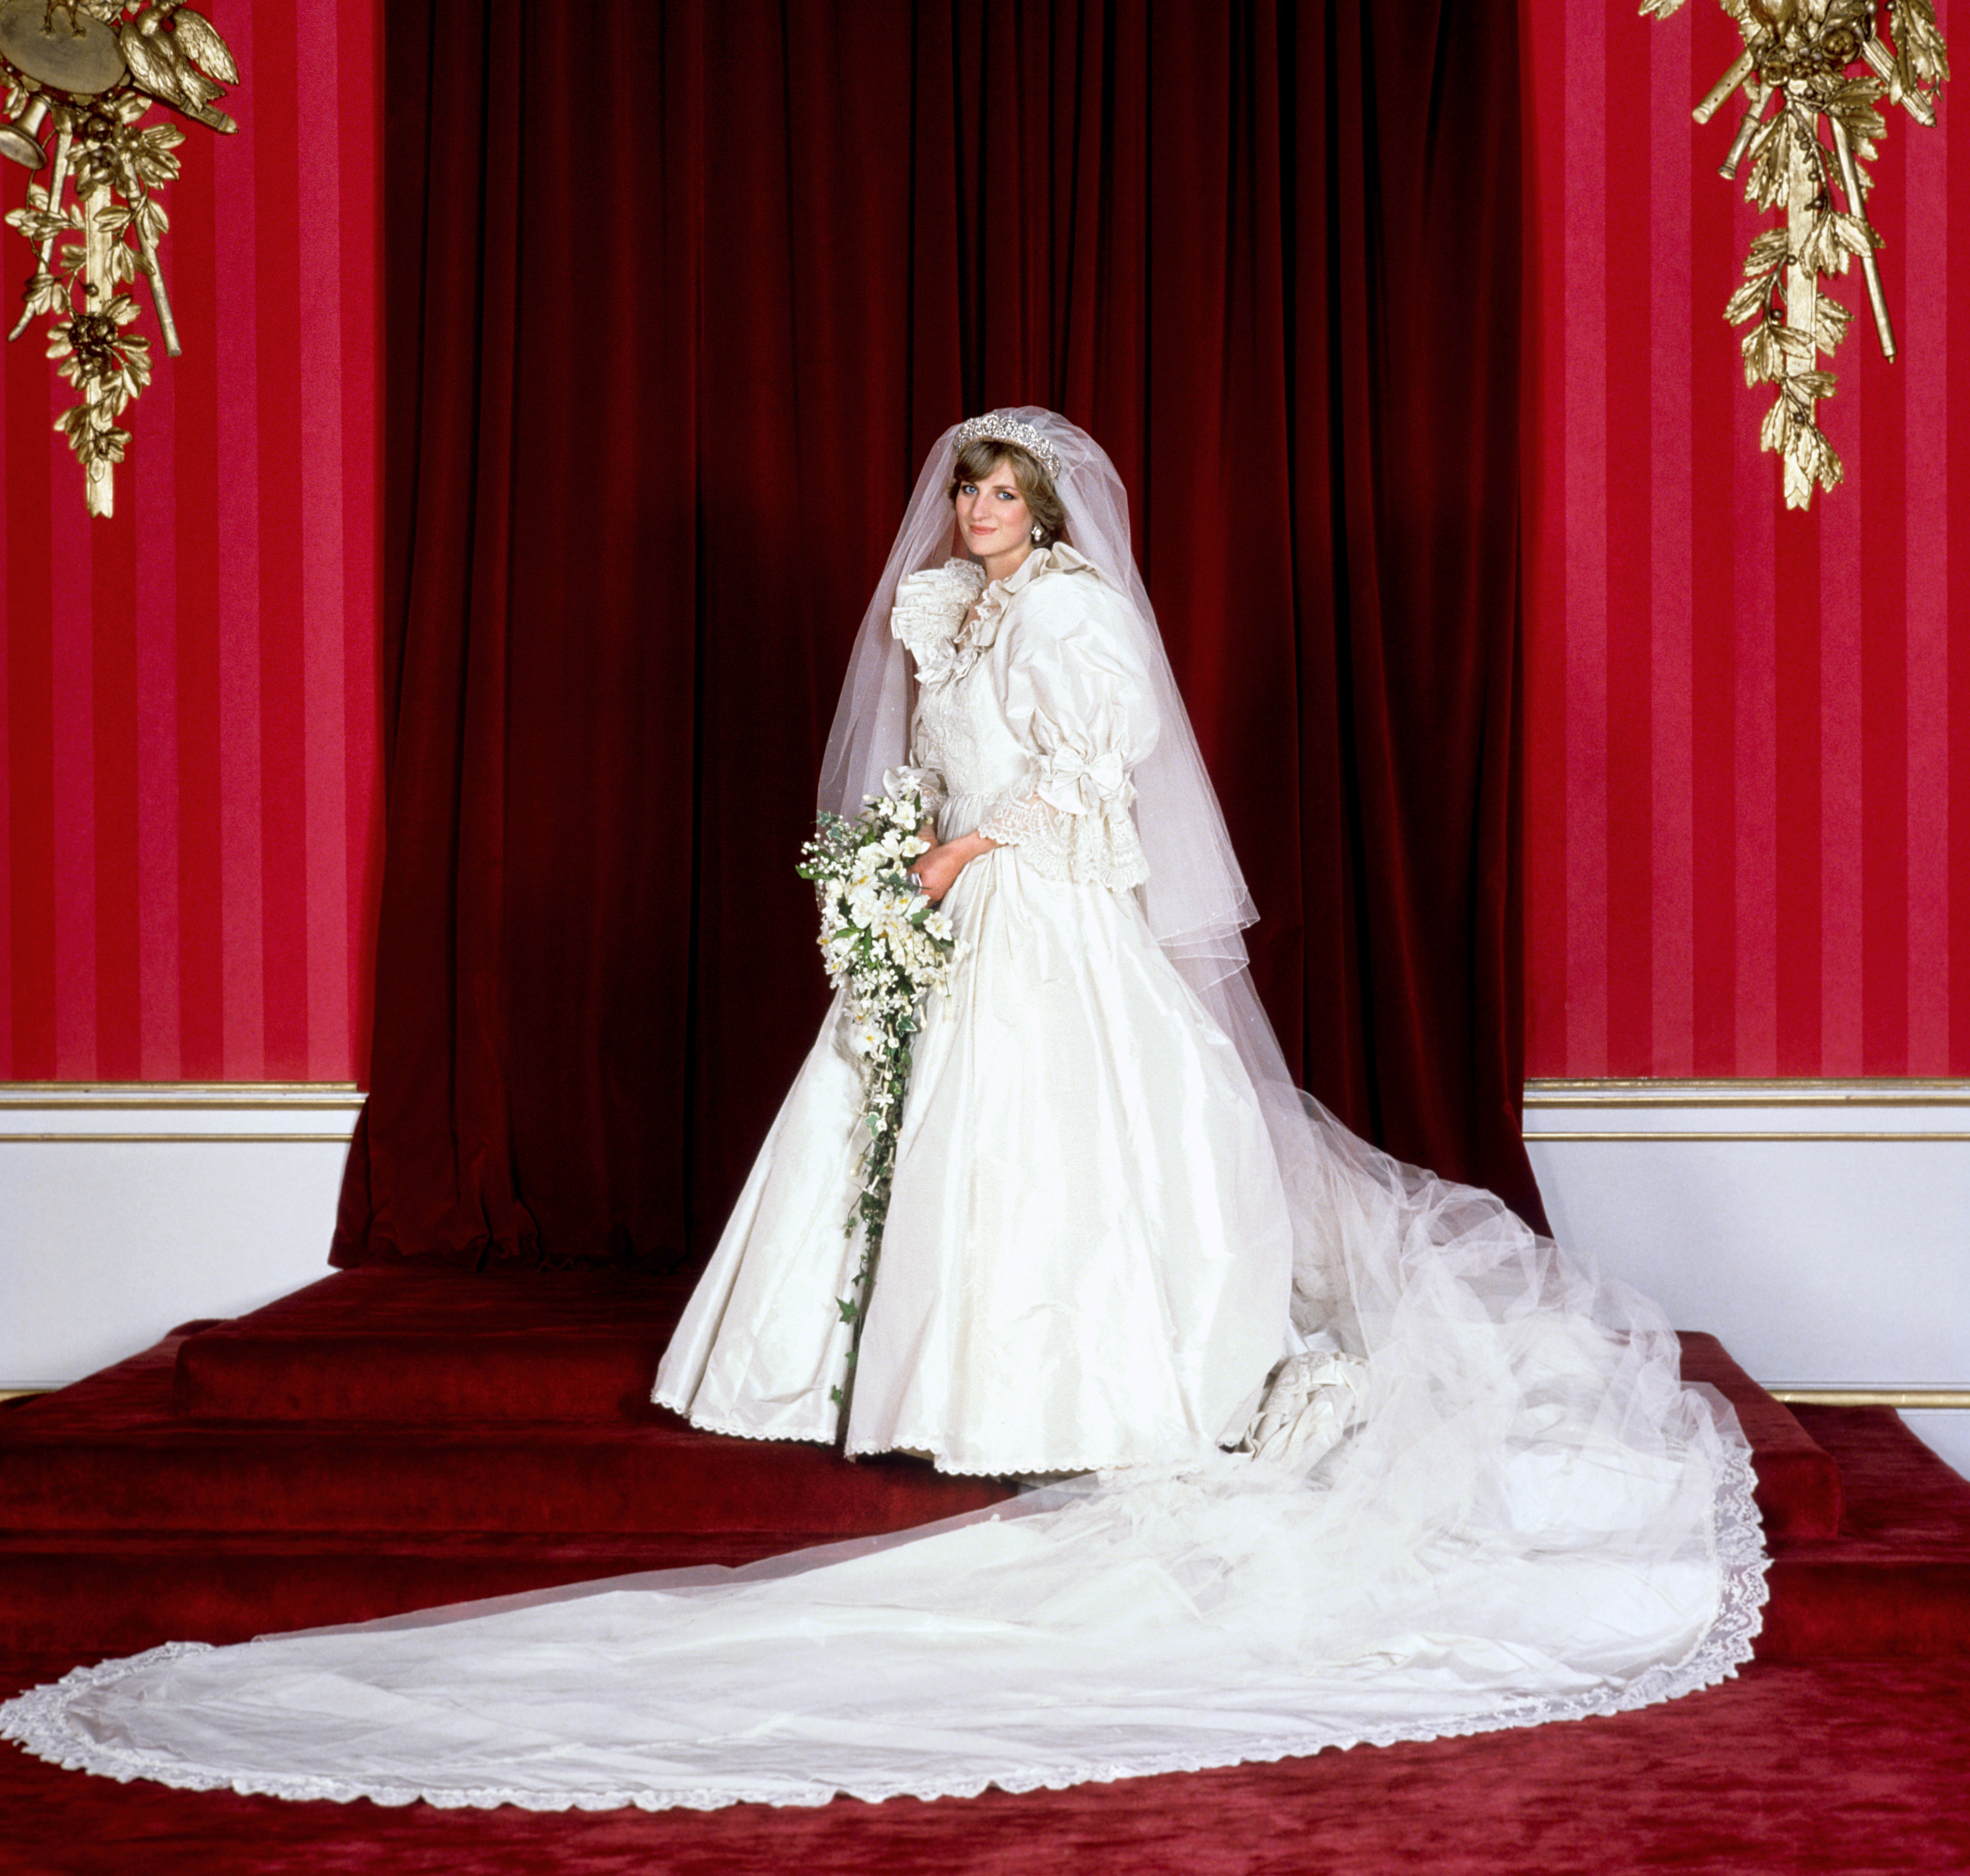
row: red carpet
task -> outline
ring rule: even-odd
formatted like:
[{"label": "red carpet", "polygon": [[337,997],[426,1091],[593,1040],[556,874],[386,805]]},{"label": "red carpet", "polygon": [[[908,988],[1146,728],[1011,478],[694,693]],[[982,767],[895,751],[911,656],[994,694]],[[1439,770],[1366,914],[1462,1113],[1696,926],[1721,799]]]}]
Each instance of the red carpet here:
[{"label": "red carpet", "polygon": [[[1970,1871],[1970,1808],[1961,1794],[1970,1743],[1962,1658],[1970,1653],[1970,1489],[1884,1410],[1787,1409],[1756,1387],[1712,1337],[1689,1336],[1685,1371],[1731,1397],[1753,1440],[1775,1569],[1759,1663],[1731,1686],[1620,1719],[1014,1800],[649,1817],[383,1812],[167,1792],[68,1775],[0,1748],[0,1870],[746,1870],[1025,1871],[1068,1858],[1078,1873],[1127,1871]],[[220,1640],[679,1562],[728,1561],[927,1520],[1002,1496],[990,1482],[944,1479],[909,1460],[848,1464],[827,1450],[706,1436],[647,1405],[643,1390],[684,1292],[679,1283],[605,1272],[486,1276],[386,1268],[342,1273],[239,1322],[196,1325],[128,1363],[0,1415],[0,1651],[19,1682],[171,1637]]]},{"label": "red carpet", "polygon": [[648,1382],[685,1291],[683,1283],[600,1271],[484,1276],[397,1268],[338,1273],[239,1322],[201,1326],[56,1394],[15,1404],[0,1429],[0,1662],[127,1653],[174,1637],[219,1641],[671,1564],[739,1561],[847,1536],[906,1527],[997,1500],[1006,1489],[989,1481],[944,1478],[912,1460],[849,1462],[825,1448],[707,1436],[647,1403]]},{"label": "red carpet", "polygon": [[661,1277],[597,1270],[461,1277],[459,1273],[401,1265],[367,1267],[333,1275],[243,1318],[206,1326],[180,1350],[174,1380],[175,1410],[193,1419],[267,1421],[578,1421],[654,1419],[647,1403],[652,1375],[691,1285],[691,1276]]},{"label": "red carpet", "polygon": [[1801,1407],[1791,1409],[1807,1432],[1835,1458],[1843,1481],[1844,1513],[1836,1535],[1773,1540],[1772,1595],[1757,1651],[1763,1660],[1962,1655],[1970,1651],[1970,1485],[1915,1438],[1892,1409]]}]

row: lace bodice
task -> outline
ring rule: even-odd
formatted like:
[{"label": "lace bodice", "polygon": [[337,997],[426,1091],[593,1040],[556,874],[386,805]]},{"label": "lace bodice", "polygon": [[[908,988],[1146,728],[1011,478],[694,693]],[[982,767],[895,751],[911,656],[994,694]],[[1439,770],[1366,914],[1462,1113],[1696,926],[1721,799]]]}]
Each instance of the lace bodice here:
[{"label": "lace bodice", "polygon": [[1154,746],[1158,727],[1149,679],[1129,643],[1123,598],[1089,562],[1063,545],[1032,552],[1009,578],[987,585],[976,564],[957,560],[907,577],[899,584],[892,628],[912,653],[919,679],[911,759],[946,838],[976,829],[1001,844],[1019,846],[1022,860],[1048,878],[1126,889],[1143,883],[1149,871],[1129,808],[1134,793],[1130,772]]}]

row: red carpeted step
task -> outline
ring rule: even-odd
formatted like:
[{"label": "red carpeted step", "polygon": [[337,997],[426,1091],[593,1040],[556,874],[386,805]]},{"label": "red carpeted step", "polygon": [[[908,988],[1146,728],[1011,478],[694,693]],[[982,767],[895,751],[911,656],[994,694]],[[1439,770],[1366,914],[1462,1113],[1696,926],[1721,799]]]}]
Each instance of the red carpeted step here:
[{"label": "red carpeted step", "polygon": [[1839,1536],[1775,1544],[1771,1600],[1757,1650],[1760,1660],[1970,1654],[1970,1484],[1928,1449],[1890,1408],[1801,1407],[1795,1409],[1802,1423],[1837,1461],[1845,1483],[1846,1513]]},{"label": "red carpeted step", "polygon": [[[50,1532],[0,1536],[0,1657],[69,1658],[134,1651],[167,1639],[238,1640],[257,1633],[374,1618],[399,1611],[684,1564],[736,1563],[831,1539],[840,1532],[782,1526],[774,1530],[664,1533],[492,1533],[444,1530]],[[1770,1601],[1757,1649],[1760,1660],[1970,1657],[1970,1485],[1942,1465],[1886,1409],[1802,1409],[1846,1471],[1851,1513],[1840,1538],[1774,1541]]]},{"label": "red carpeted step", "polygon": [[[24,1528],[460,1528],[671,1530],[677,1527],[748,1530],[785,1517],[803,1530],[888,1528],[977,1502],[976,1488],[906,1467],[907,1485],[883,1471],[782,1445],[712,1440],[647,1406],[639,1339],[659,1344],[684,1286],[610,1272],[504,1279],[389,1270],[343,1273],[235,1324],[204,1331],[37,1403],[0,1451],[0,1521]],[[1829,1455],[1708,1335],[1685,1338],[1685,1371],[1731,1397],[1756,1447],[1761,1506],[1773,1536],[1832,1536],[1839,1530],[1839,1475]],[[568,1385],[558,1404],[570,1414],[591,1377],[613,1361],[620,1387],[613,1419],[564,1423],[511,1418],[517,1400],[541,1396],[516,1322],[529,1315],[538,1322],[539,1370]],[[216,1345],[231,1351],[203,1373],[250,1383],[232,1396],[204,1387],[205,1406],[277,1401],[286,1411],[257,1426],[180,1418],[187,1393],[200,1392],[195,1351]],[[367,1373],[400,1417],[302,1426],[290,1417],[309,1396],[353,1401],[357,1374]],[[506,1410],[475,1425],[445,1411],[425,1419],[408,1410],[418,1397],[463,1409],[475,1387]],[[391,1338],[421,1339],[427,1377],[407,1385]],[[172,1390],[159,1395],[159,1361],[171,1361]],[[560,1357],[585,1339],[590,1354]]]},{"label": "red carpeted step", "polygon": [[1695,1331],[1678,1331],[1682,1349],[1682,1373],[1686,1381],[1711,1384],[1729,1399],[1753,1447],[1757,1500],[1768,1538],[1832,1537],[1842,1530],[1842,1490],[1839,1466],[1790,1410],[1766,1392],[1738,1364],[1714,1335]]},{"label": "red carpeted step", "polygon": [[[388,1269],[343,1273],[239,1322],[206,1325],[0,1420],[0,1651],[113,1653],[174,1637],[219,1640],[684,1562],[737,1562],[821,1541],[917,1525],[1005,1497],[996,1481],[946,1478],[908,1459],[849,1463],[824,1447],[724,1439],[692,1430],[645,1401],[649,1377],[688,1283],[604,1271],[496,1276]],[[1793,1657],[1970,1650],[1970,1487],[1929,1455],[1893,1416],[1787,1411],[1757,1388],[1711,1336],[1685,1337],[1685,1374],[1730,1397],[1755,1446],[1760,1494],[1777,1561],[1762,1653]]]},{"label": "red carpeted step", "polygon": [[653,1411],[647,1422],[509,1422],[481,1428],[398,1423],[304,1428],[190,1423],[175,1417],[171,1402],[177,1344],[170,1342],[8,1415],[0,1440],[0,1527],[15,1531],[421,1530],[602,1531],[645,1534],[796,1532],[845,1537],[906,1527],[1003,1500],[1010,1488],[996,1481],[946,1476],[906,1457],[856,1461],[817,1445],[720,1438]]},{"label": "red carpeted step", "polygon": [[691,1278],[609,1270],[467,1273],[382,1266],[338,1273],[246,1316],[190,1335],[180,1348],[174,1395],[177,1412],[190,1419],[276,1422],[596,1420],[639,1416],[646,1410],[655,1370],[688,1294]]}]

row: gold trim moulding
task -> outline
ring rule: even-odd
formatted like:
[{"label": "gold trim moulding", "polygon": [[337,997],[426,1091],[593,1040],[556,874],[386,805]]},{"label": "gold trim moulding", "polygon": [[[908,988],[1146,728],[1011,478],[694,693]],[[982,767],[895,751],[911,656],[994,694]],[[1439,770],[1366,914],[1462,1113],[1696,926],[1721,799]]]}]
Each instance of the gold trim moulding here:
[{"label": "gold trim moulding", "polygon": [[1883,1406],[1914,1410],[1939,1409],[1970,1409],[1970,1388],[1771,1387],[1765,1390],[1782,1403],[1835,1406]]},{"label": "gold trim moulding", "polygon": [[1525,1084],[1523,1103],[1528,1110],[1624,1106],[1678,1107],[1970,1106],[1970,1082],[1961,1079],[1883,1078],[1877,1081],[1838,1082],[1815,1080],[1711,1081],[1667,1078],[1624,1080],[1532,1080]]},{"label": "gold trim moulding", "polygon": [[54,1097],[150,1099],[174,1096],[225,1097],[234,1096],[255,1097],[290,1094],[363,1097],[365,1091],[356,1082],[334,1081],[164,1081],[125,1082],[75,1079],[0,1081],[0,1100]]},{"label": "gold trim moulding", "polygon": [[367,1094],[353,1083],[154,1083],[0,1082],[0,1112],[24,1108],[54,1111],[141,1109],[151,1110],[339,1111],[361,1108]]},{"label": "gold trim moulding", "polygon": [[1817,1144],[1822,1143],[1970,1143],[1970,1133],[1941,1130],[1858,1131],[1691,1130],[1530,1130],[1523,1131],[1526,1143],[1734,1143]]},{"label": "gold trim moulding", "polygon": [[138,1145],[197,1143],[314,1143],[349,1146],[353,1134],[348,1133],[214,1132],[88,1133],[78,1132],[0,1133],[0,1145],[22,1144],[112,1143]]},{"label": "gold trim moulding", "polygon": [[122,1101],[70,1100],[12,1101],[0,1098],[0,1114],[13,1112],[211,1112],[281,1111],[300,1113],[320,1111],[355,1113],[365,1104],[360,1097],[336,1099]]}]

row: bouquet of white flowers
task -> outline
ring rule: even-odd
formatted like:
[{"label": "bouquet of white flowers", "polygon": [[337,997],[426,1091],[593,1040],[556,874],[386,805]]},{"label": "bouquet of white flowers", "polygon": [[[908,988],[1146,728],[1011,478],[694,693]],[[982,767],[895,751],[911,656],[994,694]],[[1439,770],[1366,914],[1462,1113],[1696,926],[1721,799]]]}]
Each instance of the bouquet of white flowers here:
[{"label": "bouquet of white flowers", "polygon": [[[884,795],[872,798],[853,819],[823,811],[796,870],[815,885],[821,915],[818,941],[831,983],[847,990],[850,1040],[858,1057],[869,1143],[859,1164],[863,1192],[844,1227],[851,1236],[860,1223],[864,1247],[851,1296],[837,1299],[842,1320],[855,1325],[849,1357],[851,1374],[888,1208],[913,1036],[931,991],[944,988],[961,949],[948,915],[932,905],[910,875],[910,863],[931,846],[918,831],[930,819],[914,777],[892,772],[884,777]],[[831,1398],[845,1406],[846,1394],[837,1387]]]}]

